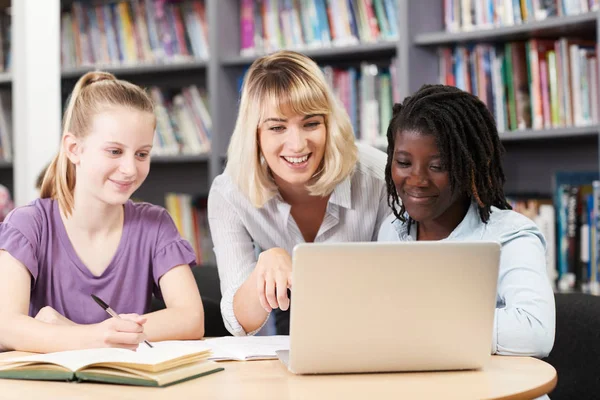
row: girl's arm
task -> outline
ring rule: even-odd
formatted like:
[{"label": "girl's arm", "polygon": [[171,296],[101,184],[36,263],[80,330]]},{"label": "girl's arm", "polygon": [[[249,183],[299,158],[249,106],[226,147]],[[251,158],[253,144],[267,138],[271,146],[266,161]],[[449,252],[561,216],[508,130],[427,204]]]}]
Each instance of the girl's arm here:
[{"label": "girl's arm", "polygon": [[136,322],[129,320],[122,320],[111,318],[99,324],[87,325],[61,325],[45,323],[28,316],[31,285],[31,275],[24,265],[5,251],[0,251],[0,272],[3,276],[0,280],[0,349],[43,353],[97,347],[120,347],[134,349],[147,337],[143,332],[144,319],[140,319]]},{"label": "girl's arm", "polygon": [[503,245],[501,253],[500,270],[498,285],[498,298],[504,305],[495,312],[492,353],[504,355],[510,355],[544,357],[548,355],[553,346],[555,334],[555,308],[554,295],[547,275],[545,253],[545,242],[542,235],[536,227],[532,225],[519,231]]},{"label": "girl's arm", "polygon": [[166,309],[144,315],[148,318],[143,330],[151,341],[174,340],[184,340],[201,339],[204,335],[204,315],[202,302],[197,285],[189,265],[180,265],[171,269],[160,278],[159,283]]}]

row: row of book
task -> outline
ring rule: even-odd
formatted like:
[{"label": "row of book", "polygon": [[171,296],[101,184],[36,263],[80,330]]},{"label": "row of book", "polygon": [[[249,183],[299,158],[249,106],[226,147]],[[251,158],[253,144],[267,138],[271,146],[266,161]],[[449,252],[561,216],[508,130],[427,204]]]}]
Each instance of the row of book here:
[{"label": "row of book", "polygon": [[206,92],[195,85],[191,85],[174,92],[169,91],[152,86],[149,91],[155,105],[155,111],[157,122],[153,151],[153,155],[204,154],[211,151],[212,121],[209,110]]},{"label": "row of book", "polygon": [[[508,200],[514,211],[518,212],[528,217],[538,226],[546,241],[546,267],[547,275],[554,289],[557,289],[558,270],[557,265],[556,248],[556,210],[552,198],[522,198],[518,197],[510,198],[509,196]],[[565,280],[563,275],[563,282]]]},{"label": "row of book", "polygon": [[10,71],[11,67],[11,47],[10,45],[11,41],[12,21],[9,10],[5,10],[0,13],[0,72],[5,72]]},{"label": "row of book", "polygon": [[600,123],[600,96],[598,85],[600,81],[597,54],[597,47],[595,42],[561,38],[557,40],[534,39],[524,42],[511,42],[498,46],[483,44],[472,46],[445,47],[440,49],[440,82],[458,87],[476,95],[488,106],[495,116],[499,131],[511,131],[524,129],[544,129],[575,126],[584,126]]},{"label": "row of book", "polygon": [[209,58],[208,33],[204,0],[187,0],[179,2],[167,2],[163,0],[120,0],[107,3],[97,3],[74,1],[70,10],[63,12],[61,18],[61,59],[63,67],[115,65],[133,65],[147,63],[159,63],[184,62]]},{"label": "row of book", "polygon": [[0,91],[0,160],[7,162],[11,162],[13,159],[12,130],[13,132],[12,119],[12,106],[11,91],[5,89]]},{"label": "row of book", "polygon": [[445,30],[450,32],[469,31],[477,29],[486,29],[543,20],[547,18],[576,15],[600,10],[600,0],[443,0]]},{"label": "row of book", "polygon": [[348,113],[356,136],[360,141],[378,147],[387,145],[386,130],[392,115],[393,102],[399,102],[399,87],[397,79],[397,59],[393,59],[390,65],[384,66],[367,63],[362,63],[359,68],[336,68],[329,66],[323,67],[324,74],[330,86]]},{"label": "row of book", "polygon": [[548,276],[555,290],[563,292],[578,291],[600,295],[600,180],[598,171],[559,171],[554,177],[552,198],[519,199],[512,202],[515,211],[521,212],[536,222],[546,239],[547,251],[547,266]]},{"label": "row of book", "polygon": [[300,50],[328,46],[344,46],[382,41],[398,40],[397,0],[241,0],[240,13],[240,51],[242,55],[252,55],[266,53],[282,49]]},{"label": "row of book", "polygon": [[207,199],[203,197],[195,197],[189,194],[177,193],[167,193],[165,196],[165,207],[172,218],[181,236],[191,244],[196,254],[196,261],[197,265],[216,265],[216,261],[207,217]]}]

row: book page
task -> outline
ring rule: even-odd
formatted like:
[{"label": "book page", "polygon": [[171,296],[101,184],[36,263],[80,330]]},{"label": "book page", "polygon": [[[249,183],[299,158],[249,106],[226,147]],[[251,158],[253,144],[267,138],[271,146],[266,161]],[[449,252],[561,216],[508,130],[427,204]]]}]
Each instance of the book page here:
[{"label": "book page", "polygon": [[0,365],[17,362],[38,363],[47,363],[60,365],[74,372],[93,364],[110,364],[114,363],[143,366],[152,366],[183,357],[206,353],[210,353],[210,347],[198,345],[192,346],[186,346],[181,344],[173,345],[158,342],[153,344],[154,348],[150,348],[146,345],[142,343],[136,352],[130,350],[114,348],[106,348],[79,350],[42,354],[6,359],[0,361]]},{"label": "book page", "polygon": [[234,337],[224,337],[214,338],[203,340],[212,348],[213,352],[209,359],[214,361],[230,359],[239,360],[277,359],[276,351],[281,350],[289,350],[289,336],[285,335],[278,335],[274,336],[256,336]]}]

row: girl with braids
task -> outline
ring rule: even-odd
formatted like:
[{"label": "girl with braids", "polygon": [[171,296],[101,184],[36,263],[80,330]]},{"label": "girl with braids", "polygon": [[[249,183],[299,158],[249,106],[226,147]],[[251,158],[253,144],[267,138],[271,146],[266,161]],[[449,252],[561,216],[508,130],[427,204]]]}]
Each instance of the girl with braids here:
[{"label": "girl with braids", "polygon": [[386,174],[388,201],[393,213],[383,224],[379,236],[380,241],[446,240],[455,241],[497,241],[502,245],[493,338],[492,353],[542,357],[548,355],[553,345],[555,332],[555,309],[553,292],[546,274],[545,240],[538,228],[531,220],[513,211],[504,196],[503,187],[505,180],[501,162],[503,151],[493,117],[483,103],[475,96],[453,87],[438,85],[425,85],[411,97],[394,106],[393,116],[387,131],[388,143]]},{"label": "girl with braids", "polygon": [[[195,261],[195,255],[190,245],[181,238],[172,220],[163,208],[145,203],[133,203],[129,198],[148,176],[156,122],[151,99],[141,88],[103,72],[90,72],[81,77],[73,90],[64,118],[60,151],[48,167],[41,185],[41,198],[12,211],[0,226],[0,348],[36,352],[49,352],[84,348],[117,347],[135,350],[142,340],[200,339],[204,332],[203,306],[190,267]],[[167,309],[148,314],[152,292],[164,298]],[[121,318],[107,318],[107,314],[90,295],[96,295],[121,314]]]}]

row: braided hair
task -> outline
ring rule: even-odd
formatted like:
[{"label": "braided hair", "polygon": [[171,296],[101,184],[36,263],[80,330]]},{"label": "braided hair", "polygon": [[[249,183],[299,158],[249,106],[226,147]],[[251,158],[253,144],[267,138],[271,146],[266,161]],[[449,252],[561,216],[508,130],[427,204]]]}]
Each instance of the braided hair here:
[{"label": "braided hair", "polygon": [[404,222],[405,206],[401,204],[392,178],[391,169],[394,158],[395,138],[399,132],[412,131],[434,135],[444,164],[449,172],[450,186],[453,193],[457,190],[464,192],[477,203],[481,220],[486,224],[489,219],[492,206],[502,209],[512,209],[505,197],[503,188],[505,180],[501,160],[504,150],[499,138],[494,118],[484,103],[475,96],[452,86],[438,85],[423,85],[416,93],[406,98],[402,104],[394,104],[393,115],[387,130],[387,160],[385,174],[388,196],[388,204],[397,218]]}]

